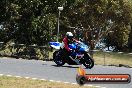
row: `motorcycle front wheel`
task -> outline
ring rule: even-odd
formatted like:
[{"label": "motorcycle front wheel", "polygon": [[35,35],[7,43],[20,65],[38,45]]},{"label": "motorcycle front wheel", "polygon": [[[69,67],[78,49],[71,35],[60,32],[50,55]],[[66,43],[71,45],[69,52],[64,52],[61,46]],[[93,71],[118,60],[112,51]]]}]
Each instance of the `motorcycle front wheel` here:
[{"label": "motorcycle front wheel", "polygon": [[54,62],[58,65],[56,66],[63,66],[65,63],[61,57],[61,51],[55,51],[53,54],[53,58]]},{"label": "motorcycle front wheel", "polygon": [[94,60],[87,54],[85,54],[84,59],[83,65],[87,68],[90,69],[94,66]]}]

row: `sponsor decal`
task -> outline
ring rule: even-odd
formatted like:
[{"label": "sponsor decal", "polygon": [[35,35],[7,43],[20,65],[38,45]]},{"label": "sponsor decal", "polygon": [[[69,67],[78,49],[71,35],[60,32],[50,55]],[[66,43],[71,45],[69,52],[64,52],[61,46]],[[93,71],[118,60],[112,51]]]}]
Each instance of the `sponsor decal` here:
[{"label": "sponsor decal", "polygon": [[128,74],[86,74],[86,71],[81,67],[79,67],[78,70],[78,72],[76,76],[76,80],[79,85],[82,85],[88,83],[104,83],[102,84],[106,83],[111,84],[112,83],[116,84],[114,83],[130,83],[131,79],[131,76]]}]

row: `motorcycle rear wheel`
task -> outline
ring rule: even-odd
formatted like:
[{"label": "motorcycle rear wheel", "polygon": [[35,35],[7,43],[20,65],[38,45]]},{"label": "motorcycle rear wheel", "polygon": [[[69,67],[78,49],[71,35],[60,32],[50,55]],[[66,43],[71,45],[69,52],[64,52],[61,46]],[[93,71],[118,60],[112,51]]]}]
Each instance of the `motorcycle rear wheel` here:
[{"label": "motorcycle rear wheel", "polygon": [[53,58],[54,62],[58,65],[56,66],[62,66],[66,63],[62,60],[61,55],[61,53],[60,55],[61,51],[55,51],[53,54]]}]

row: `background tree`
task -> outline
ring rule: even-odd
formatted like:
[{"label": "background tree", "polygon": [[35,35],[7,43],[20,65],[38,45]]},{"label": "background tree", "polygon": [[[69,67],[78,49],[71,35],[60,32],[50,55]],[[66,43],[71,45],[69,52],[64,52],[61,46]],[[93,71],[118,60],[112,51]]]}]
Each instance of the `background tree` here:
[{"label": "background tree", "polygon": [[[69,10],[69,13],[65,13],[67,17],[66,20],[68,20],[70,24],[67,24],[74,27],[81,28],[84,30],[85,36],[84,36],[86,40],[90,45],[92,50],[93,49],[94,49],[95,44],[102,38],[104,38],[111,30],[115,33],[112,36],[116,35],[115,36],[113,40],[111,38],[111,42],[106,42],[105,40],[106,44],[117,47],[116,48],[116,49],[121,50],[126,46],[128,42],[128,38],[129,36],[130,30],[128,27],[130,23],[131,19],[131,6],[126,1],[122,0],[91,0],[79,0],[81,1],[71,6]],[[109,44],[109,43],[113,43],[114,44]],[[106,39],[108,39],[107,37]],[[116,33],[118,34],[115,34]]]},{"label": "background tree", "polygon": [[[60,33],[65,35],[64,31],[69,31],[69,29],[72,31],[76,30],[78,32],[77,36],[82,38],[90,45],[91,49],[94,49],[95,45],[99,40],[104,39],[107,46],[112,46],[116,47],[117,50],[123,50],[127,45],[131,46],[131,40],[132,38],[130,32],[131,34],[132,7],[132,3],[130,1],[124,0],[2,0],[0,3],[0,24],[2,28],[1,27],[0,34],[0,41],[1,41],[5,42],[12,41],[16,43],[23,43],[28,45],[31,44],[44,45],[48,43],[49,41],[53,40],[53,34],[57,35],[57,29],[58,7],[63,5],[64,9],[65,10],[61,11],[60,24]],[[109,33],[112,29],[113,33]],[[82,29],[80,30],[77,29]]]}]

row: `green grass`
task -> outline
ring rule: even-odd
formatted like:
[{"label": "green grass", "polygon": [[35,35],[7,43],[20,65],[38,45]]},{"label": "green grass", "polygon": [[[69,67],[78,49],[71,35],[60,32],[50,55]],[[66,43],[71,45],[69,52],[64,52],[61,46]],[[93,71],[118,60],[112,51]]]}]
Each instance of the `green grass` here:
[{"label": "green grass", "polygon": [[128,53],[124,53],[120,54],[122,53],[112,52],[107,53],[101,52],[96,52],[94,55],[95,63],[98,64],[104,65],[104,61],[105,59],[105,64],[108,65],[112,65],[110,64],[117,65],[122,64],[132,66],[132,55],[126,54]]},{"label": "green grass", "polygon": [[70,84],[61,83],[53,82],[45,81],[37,80],[33,80],[29,79],[19,78],[11,77],[1,76],[0,79],[0,88],[96,88],[94,87],[89,87],[76,85]]},{"label": "green grass", "polygon": [[[35,52],[34,54],[36,54],[36,58],[38,58],[40,60],[45,60],[45,58],[46,58],[48,54],[48,50],[44,51],[39,49],[40,48],[34,48]],[[17,54],[17,48],[8,47],[2,50],[0,50],[0,54],[3,55],[11,56],[12,55]],[[30,58],[30,51],[29,50],[25,51],[23,50],[27,47],[21,47],[18,51],[18,53],[22,53],[20,55],[20,57],[24,57],[27,59]],[[25,58],[23,58],[23,59],[24,59]]]}]

